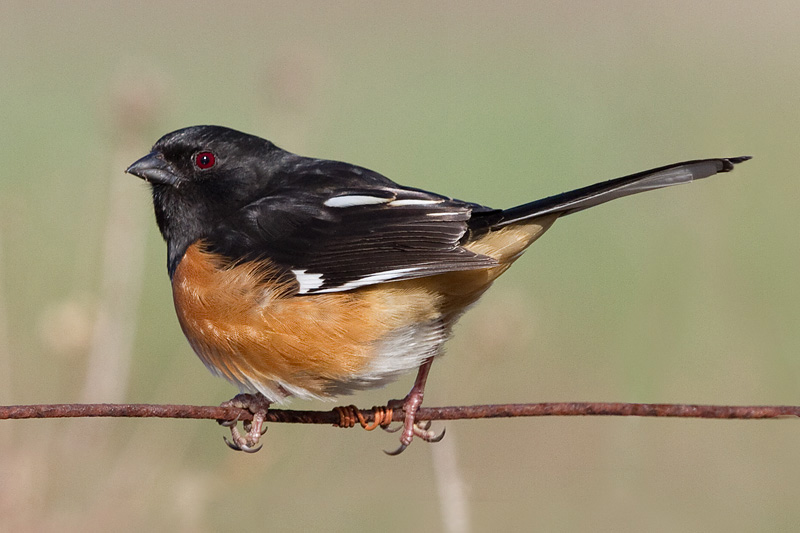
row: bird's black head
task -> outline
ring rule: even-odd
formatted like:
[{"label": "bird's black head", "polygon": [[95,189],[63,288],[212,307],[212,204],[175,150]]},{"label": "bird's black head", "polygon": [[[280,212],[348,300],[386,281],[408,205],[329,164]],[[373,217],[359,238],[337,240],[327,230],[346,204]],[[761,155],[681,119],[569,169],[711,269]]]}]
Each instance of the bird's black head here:
[{"label": "bird's black head", "polygon": [[126,171],[145,180],[151,184],[157,224],[168,246],[170,275],[188,246],[207,235],[221,222],[246,205],[258,199],[268,191],[270,179],[281,166],[283,159],[291,155],[264,139],[220,126],[194,126],[168,133],[156,142],[151,152],[131,165]]}]

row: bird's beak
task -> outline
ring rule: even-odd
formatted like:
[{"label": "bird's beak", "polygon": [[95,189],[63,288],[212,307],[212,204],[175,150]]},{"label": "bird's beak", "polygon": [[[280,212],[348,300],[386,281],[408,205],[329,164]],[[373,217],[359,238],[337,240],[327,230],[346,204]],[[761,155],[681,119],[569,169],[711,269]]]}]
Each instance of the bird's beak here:
[{"label": "bird's beak", "polygon": [[152,152],[138,160],[128,167],[126,172],[141,178],[152,184],[178,185],[179,178],[175,173],[169,164],[156,152]]}]

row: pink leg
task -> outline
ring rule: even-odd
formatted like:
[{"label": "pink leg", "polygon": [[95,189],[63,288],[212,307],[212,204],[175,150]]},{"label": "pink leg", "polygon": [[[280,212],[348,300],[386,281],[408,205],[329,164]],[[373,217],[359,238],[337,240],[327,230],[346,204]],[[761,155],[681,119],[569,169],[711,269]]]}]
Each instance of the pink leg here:
[{"label": "pink leg", "polygon": [[419,368],[418,373],[412,388],[404,400],[400,401],[390,402],[390,406],[394,407],[391,403],[399,403],[398,408],[402,407],[405,414],[403,429],[400,439],[401,444],[395,451],[385,453],[392,455],[397,455],[404,451],[411,442],[415,435],[428,442],[438,442],[444,437],[444,431],[438,435],[428,430],[429,423],[423,427],[416,423],[416,414],[423,400],[425,384],[433,361],[433,357],[429,357]]}]

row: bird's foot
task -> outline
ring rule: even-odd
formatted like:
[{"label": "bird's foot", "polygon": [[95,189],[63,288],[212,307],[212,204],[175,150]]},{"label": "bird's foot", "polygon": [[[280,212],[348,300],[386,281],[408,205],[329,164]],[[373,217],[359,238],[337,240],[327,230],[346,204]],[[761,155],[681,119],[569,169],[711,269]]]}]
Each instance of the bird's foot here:
[{"label": "bird's foot", "polygon": [[402,409],[405,415],[403,425],[396,428],[384,428],[388,431],[395,432],[401,429],[403,430],[400,437],[400,445],[397,449],[390,451],[383,450],[388,454],[393,456],[398,455],[404,451],[416,436],[417,437],[427,442],[435,443],[442,440],[445,434],[444,428],[439,435],[430,429],[431,422],[427,421],[417,422],[416,417],[417,412],[422,402],[422,394],[415,395],[414,388],[404,400],[395,400],[388,402],[387,409]]},{"label": "bird's foot", "polygon": [[248,453],[255,453],[263,446],[258,444],[261,437],[266,431],[264,424],[267,412],[271,403],[261,394],[239,394],[230,400],[222,403],[220,407],[231,407],[248,410],[253,414],[253,420],[243,422],[243,428],[247,433],[242,436],[237,427],[238,417],[233,420],[217,421],[222,425],[231,429],[231,441],[224,437],[222,438],[231,449]]}]

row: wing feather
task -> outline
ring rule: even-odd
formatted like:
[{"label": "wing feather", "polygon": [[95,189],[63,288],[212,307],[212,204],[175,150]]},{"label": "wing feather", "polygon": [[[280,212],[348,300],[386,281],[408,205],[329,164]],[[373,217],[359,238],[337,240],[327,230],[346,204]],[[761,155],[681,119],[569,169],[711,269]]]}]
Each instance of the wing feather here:
[{"label": "wing feather", "polygon": [[[423,277],[446,272],[488,268],[498,265],[495,259],[467,250],[460,245],[466,233],[473,210],[488,211],[488,208],[415,189],[401,187],[383,177],[368,177],[371,187],[364,187],[366,169],[351,167],[361,172],[350,186],[324,186],[281,187],[242,209],[232,219],[225,221],[209,239],[211,250],[229,257],[251,261],[266,256],[297,278],[301,293],[309,294],[342,291],[373,284]],[[330,180],[332,174],[347,185],[343,167],[337,166],[332,173],[319,172],[315,167],[313,174]]]}]

